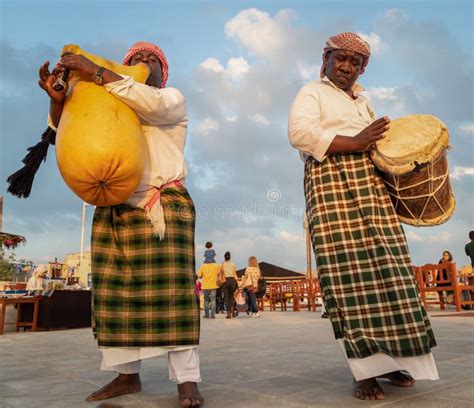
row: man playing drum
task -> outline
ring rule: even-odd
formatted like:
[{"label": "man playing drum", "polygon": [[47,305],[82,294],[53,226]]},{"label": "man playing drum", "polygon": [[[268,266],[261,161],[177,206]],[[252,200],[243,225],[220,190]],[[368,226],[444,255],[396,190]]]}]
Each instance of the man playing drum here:
[{"label": "man playing drum", "polygon": [[324,49],[320,80],[305,85],[297,95],[289,114],[289,138],[292,145],[299,150],[305,162],[305,186],[306,208],[325,303],[334,331],[354,377],[353,396],[360,399],[384,399],[385,395],[376,378],[384,378],[399,386],[410,387],[419,379],[439,379],[431,350],[436,344],[429,320],[421,303],[413,273],[405,236],[388,194],[369,157],[369,151],[389,128],[390,120],[386,117],[375,120],[373,111],[367,99],[360,95],[361,88],[356,82],[367,66],[370,55],[370,46],[355,33],[342,33],[329,38]]},{"label": "man playing drum", "polygon": [[193,202],[182,182],[187,172],[183,154],[187,127],[187,115],[184,97],[176,88],[165,88],[168,75],[168,64],[162,50],[154,44],[142,42],[133,45],[124,58],[123,65],[147,64],[151,71],[146,84],[137,83],[132,77],[123,77],[110,70],[98,66],[84,56],[72,54],[63,56],[58,66],[50,74],[47,62],[40,68],[40,85],[51,98],[50,110],[51,126],[57,126],[60,120],[66,91],[55,91],[53,85],[58,73],[65,68],[82,73],[137,112],[148,147],[143,177],[135,194],[121,205],[96,207],[92,229],[92,272],[95,324],[95,330],[102,355],[101,369],[119,373],[115,379],[88,397],[87,401],[97,401],[141,390],[140,372],[142,359],[164,354],[168,356],[169,374],[171,380],[177,383],[181,406],[201,406],[203,399],[196,384],[201,381],[198,351],[200,328],[199,304],[195,291],[195,257],[194,244],[195,210]]}]

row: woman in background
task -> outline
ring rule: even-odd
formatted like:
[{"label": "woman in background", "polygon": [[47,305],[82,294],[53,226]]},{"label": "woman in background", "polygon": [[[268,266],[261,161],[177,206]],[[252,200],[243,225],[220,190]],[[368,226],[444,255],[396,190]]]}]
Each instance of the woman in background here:
[{"label": "woman in background", "polygon": [[[441,270],[443,271],[439,271],[436,277],[436,286],[438,287],[449,286],[453,284],[451,282],[443,283],[439,283],[440,280],[448,280],[448,273],[446,269]],[[453,262],[453,257],[450,251],[445,250],[443,253],[442,257],[439,262],[439,264],[446,262]],[[446,296],[445,303],[452,304],[454,300],[454,295],[452,291],[446,291]],[[470,291],[465,290],[461,292],[461,299],[464,301],[471,301]],[[444,301],[444,292],[438,292],[438,294],[440,301]],[[472,306],[468,305],[462,305],[461,308],[465,310],[470,310]],[[463,278],[461,276],[460,280],[461,284],[463,282]]]},{"label": "woman in background", "polygon": [[245,271],[244,275],[242,279],[242,286],[246,291],[248,296],[249,302],[249,311],[251,317],[260,317],[257,303],[256,294],[258,290],[258,282],[262,275],[258,263],[256,256],[250,256],[248,262],[248,266]]}]

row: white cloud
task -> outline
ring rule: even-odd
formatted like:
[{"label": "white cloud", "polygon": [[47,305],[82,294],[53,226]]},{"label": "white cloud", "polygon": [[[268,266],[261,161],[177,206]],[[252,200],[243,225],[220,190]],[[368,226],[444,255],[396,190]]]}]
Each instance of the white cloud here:
[{"label": "white cloud", "polygon": [[408,231],[406,234],[408,240],[416,242],[434,243],[445,242],[449,242],[452,238],[452,234],[448,231],[439,232],[435,235],[431,234],[428,230],[422,230],[427,233],[422,232],[420,233],[412,231]]},{"label": "white cloud", "polygon": [[424,240],[424,237],[420,234],[412,231],[408,231],[406,235],[408,239],[416,242],[420,242]]},{"label": "white cloud", "polygon": [[298,71],[302,79],[306,81],[306,80],[315,79],[319,78],[320,68],[321,70],[321,65],[317,64],[307,65],[300,63],[296,66],[298,67]]},{"label": "white cloud", "polygon": [[[289,12],[283,11],[275,15],[253,9],[245,13],[236,13],[226,26],[227,44],[212,52],[191,75],[185,70],[175,77],[175,84],[186,96],[190,117],[187,159],[198,164],[191,167],[188,182],[199,211],[220,204],[243,210],[261,203],[268,205],[264,194],[269,188],[277,187],[282,191],[282,202],[295,206],[295,211],[304,211],[301,165],[296,152],[289,146],[286,134],[288,109],[303,79],[317,78],[323,45],[328,36],[344,29],[348,20],[341,21],[335,12],[321,25],[291,21]],[[377,87],[370,89],[376,112],[396,116],[409,113],[430,113],[439,116],[450,128],[458,130],[450,158],[454,176],[462,179],[453,183],[456,193],[458,209],[448,223],[436,227],[423,229],[407,227],[414,265],[438,260],[443,249],[458,251],[460,264],[468,261],[463,252],[467,226],[472,224],[471,200],[472,162],[471,154],[474,125],[472,117],[472,64],[453,64],[452,61],[465,61],[472,56],[472,51],[452,37],[449,21],[403,16],[399,11],[391,11],[381,18],[366,21],[376,35],[368,29],[367,34],[375,53],[379,45],[384,55],[384,62],[374,59],[374,71],[369,69],[366,79]],[[38,174],[31,200],[16,200],[5,195],[7,213],[4,222],[6,230],[26,235],[29,243],[16,255],[35,259],[50,253],[58,255],[79,250],[80,221],[66,218],[59,231],[57,222],[46,222],[43,215],[74,207],[80,215],[81,203],[66,187],[60,177],[55,161],[49,158]],[[248,217],[244,220],[198,220],[196,234],[198,244],[210,239],[215,241],[219,254],[229,249],[239,264],[244,265],[249,255],[257,255],[260,259],[298,270],[305,266],[305,249],[303,233],[297,240],[303,217],[284,216],[287,226],[277,227],[273,216]],[[28,112],[30,119],[19,127],[15,121],[1,121],[2,134],[16,134],[15,140],[4,139],[2,147],[8,154],[2,157],[2,169],[13,172],[35,132],[42,128],[44,120],[44,94],[30,90],[35,70],[30,61],[55,58],[57,51],[53,48],[38,54],[36,47],[27,50],[34,58],[24,61],[25,50],[18,49],[13,56],[6,49],[4,61],[8,62],[8,83],[22,85],[34,111]],[[16,118],[24,105],[24,99],[14,98],[3,106],[5,118]],[[118,58],[126,45],[122,44],[110,55],[110,43],[101,50],[85,48],[94,53]],[[250,118],[258,112],[263,113],[272,126],[264,127]],[[88,211],[88,225],[92,224],[92,211]],[[389,45],[390,53],[384,52],[384,43]],[[387,68],[387,74],[373,75]],[[48,198],[53,194],[56,198],[53,204]],[[73,236],[63,231],[78,231]],[[306,8],[294,5],[304,13]],[[247,61],[248,69],[239,56]],[[448,71],[450,80],[444,80]]]},{"label": "white cloud", "polygon": [[465,134],[474,135],[474,123],[466,123],[459,126],[459,129],[462,134]]},{"label": "white cloud", "polygon": [[265,126],[268,126],[270,122],[269,122],[268,118],[264,115],[259,113],[257,113],[252,116],[251,115],[252,120],[258,124]]},{"label": "white cloud", "polygon": [[216,58],[210,57],[203,61],[199,66],[203,69],[212,71],[216,73],[223,72],[225,71],[225,69]]},{"label": "white cloud", "polygon": [[288,242],[301,242],[304,240],[304,236],[301,234],[295,234],[288,232],[290,231],[283,230],[279,232],[278,237],[282,240]]},{"label": "white cloud", "polygon": [[228,62],[226,71],[230,79],[235,81],[240,80],[248,73],[250,67],[247,61],[244,58],[240,57],[238,58],[231,58]]},{"label": "white cloud", "polygon": [[259,105],[265,106],[270,104],[272,100],[271,96],[266,90],[262,89],[258,89],[255,96],[255,99]]},{"label": "white cloud", "polygon": [[228,81],[241,81],[250,70],[250,66],[246,60],[242,57],[229,59],[226,68],[220,63],[218,59],[211,57],[209,57],[198,66],[203,70],[218,74],[222,74]]},{"label": "white cloud", "polygon": [[369,88],[365,90],[364,94],[370,99],[372,100],[387,101],[394,101],[398,99],[396,93],[396,88],[392,87],[372,87],[374,88]]},{"label": "white cloud", "polygon": [[226,35],[245,47],[252,53],[258,56],[269,56],[274,55],[286,45],[288,38],[286,34],[286,28],[291,13],[287,10],[281,10],[273,19],[267,12],[259,10],[255,8],[250,8],[240,12],[225,24],[225,31]]},{"label": "white cloud", "polygon": [[[225,185],[229,177],[228,167],[223,163],[216,160],[214,161],[210,161],[203,163],[192,161],[188,161],[190,167],[193,173],[199,174],[199,178],[194,181],[194,186],[205,192],[212,190],[220,186]],[[210,209],[202,204],[198,210],[198,215],[205,216],[210,215],[206,212]]]},{"label": "white cloud", "polygon": [[[472,50],[465,47],[442,20],[421,20],[404,14],[397,10],[391,10],[374,21],[374,30],[390,47],[390,53],[384,56],[387,66],[394,65],[400,70],[399,77],[404,79],[407,87],[411,87],[414,91],[410,97],[405,99],[408,113],[423,112],[438,116],[448,123],[453,121],[457,123],[472,122],[472,92],[474,73],[472,64],[453,64],[452,61],[459,61],[472,58]],[[447,73],[449,71],[449,80],[441,80]]]},{"label": "white cloud", "polygon": [[460,179],[464,177],[465,176],[474,176],[474,167],[455,166],[453,170],[450,173],[450,177],[454,178],[455,179]]},{"label": "white cloud", "polygon": [[199,123],[197,127],[197,131],[198,133],[203,135],[207,135],[213,131],[219,130],[220,126],[218,122],[214,119],[210,117],[207,117]]},{"label": "white cloud", "polygon": [[363,93],[372,103],[376,113],[386,114],[393,118],[406,115],[408,110],[406,104],[407,97],[405,91],[395,87],[385,87],[381,86],[379,87],[375,87],[367,88]]},{"label": "white cloud", "polygon": [[372,32],[369,35],[362,33],[359,32],[358,35],[367,42],[369,43],[371,49],[371,53],[375,54],[381,51],[386,48],[386,44],[382,41],[381,37],[377,34]]}]

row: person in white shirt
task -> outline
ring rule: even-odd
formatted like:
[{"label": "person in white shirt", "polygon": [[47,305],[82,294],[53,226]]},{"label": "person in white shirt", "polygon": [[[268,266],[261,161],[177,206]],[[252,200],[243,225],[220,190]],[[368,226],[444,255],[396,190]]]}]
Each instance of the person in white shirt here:
[{"label": "person in white shirt", "polygon": [[142,359],[164,354],[168,355],[170,381],[177,382],[180,406],[201,406],[204,402],[196,384],[201,381],[197,348],[199,343],[200,327],[199,307],[195,291],[195,263],[194,244],[195,210],[193,202],[184,185],[187,170],[184,158],[184,149],[188,122],[184,97],[176,88],[165,88],[168,76],[168,63],[161,49],[152,43],[140,42],[133,45],[124,58],[124,65],[147,64],[150,69],[150,74],[145,84],[137,83],[132,77],[122,76],[97,65],[83,56],[74,54],[64,55],[51,74],[46,63],[40,68],[40,85],[50,96],[50,127],[58,127],[66,93],[55,91],[52,86],[59,72],[66,68],[86,75],[134,110],[140,119],[148,150],[144,160],[145,170],[136,193],[124,203],[107,207],[96,207],[92,230],[92,273],[95,323],[95,332],[102,355],[101,369],[119,373],[114,380],[89,396],[90,402],[141,391],[140,371]]},{"label": "person in white shirt", "polygon": [[342,33],[329,38],[324,49],[320,80],[312,81],[301,89],[294,100],[289,117],[289,138],[292,145],[298,150],[305,163],[305,191],[307,216],[326,308],[335,334],[354,377],[353,396],[360,399],[385,399],[385,393],[376,379],[382,377],[399,386],[411,387],[416,379],[439,379],[431,349],[436,343],[428,317],[421,303],[413,273],[406,239],[390,198],[383,183],[370,159],[369,151],[389,128],[390,121],[386,116],[376,120],[370,102],[360,94],[362,89],[356,81],[366,68],[370,55],[370,46],[356,33]]},{"label": "person in white shirt", "polygon": [[26,290],[30,291],[43,290],[44,288],[44,279],[46,276],[48,272],[48,265],[42,264],[35,267],[35,268],[32,274],[32,275],[27,282],[26,289]]}]

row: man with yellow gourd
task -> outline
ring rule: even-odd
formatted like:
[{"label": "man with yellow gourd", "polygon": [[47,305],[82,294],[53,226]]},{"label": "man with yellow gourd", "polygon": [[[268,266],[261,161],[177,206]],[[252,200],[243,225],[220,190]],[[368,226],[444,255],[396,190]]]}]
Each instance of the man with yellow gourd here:
[{"label": "man with yellow gourd", "polygon": [[187,170],[184,158],[184,148],[188,121],[184,97],[176,88],[165,88],[168,77],[168,63],[162,51],[157,45],[146,42],[140,42],[133,45],[124,58],[123,65],[147,64],[150,74],[145,84],[140,83],[131,76],[122,75],[98,65],[82,54],[65,54],[50,74],[48,61],[41,66],[39,84],[50,97],[50,125],[53,129],[59,125],[67,90],[55,91],[52,86],[60,73],[67,69],[74,74],[89,78],[133,110],[139,117],[147,148],[143,158],[144,168],[140,183],[134,194],[122,203],[96,207],[92,229],[92,268],[95,332],[102,355],[101,369],[119,373],[114,380],[89,396],[88,402],[141,391],[141,384],[139,375],[142,359],[164,354],[168,355],[170,379],[178,384],[180,406],[200,406],[204,401],[198,390],[197,383],[201,381],[198,351],[200,328],[199,304],[195,292],[195,258],[194,244],[195,210],[193,202],[184,185]]}]

